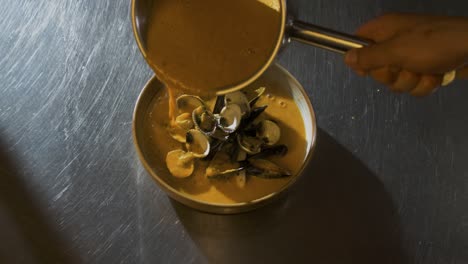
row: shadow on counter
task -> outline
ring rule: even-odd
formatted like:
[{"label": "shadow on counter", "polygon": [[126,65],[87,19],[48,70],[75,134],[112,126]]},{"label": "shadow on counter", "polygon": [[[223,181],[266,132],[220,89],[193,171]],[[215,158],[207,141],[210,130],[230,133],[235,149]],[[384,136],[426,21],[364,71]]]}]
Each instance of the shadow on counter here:
[{"label": "shadow on counter", "polygon": [[402,248],[400,227],[397,213],[390,197],[377,177],[362,163],[324,131],[319,129],[315,154],[302,177],[286,197],[270,205],[250,213],[230,216],[214,215],[199,212],[172,201],[176,212],[190,236],[210,263],[408,263],[408,259]]},{"label": "shadow on counter", "polygon": [[78,258],[75,257],[72,252],[68,251],[66,245],[36,205],[34,200],[23,181],[19,169],[19,167],[10,154],[4,153],[5,147],[0,141],[0,252],[0,263],[73,263],[79,263]]}]

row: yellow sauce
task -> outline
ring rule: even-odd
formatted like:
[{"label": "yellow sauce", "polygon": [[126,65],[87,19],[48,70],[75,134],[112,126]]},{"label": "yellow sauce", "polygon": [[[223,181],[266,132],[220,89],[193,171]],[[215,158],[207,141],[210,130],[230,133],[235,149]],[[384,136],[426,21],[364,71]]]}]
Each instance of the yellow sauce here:
[{"label": "yellow sauce", "polygon": [[222,88],[227,88],[245,81],[258,72],[266,63],[273,53],[278,41],[281,24],[281,17],[278,0],[159,0],[154,2],[153,12],[149,23],[147,47],[147,59],[161,81],[173,89],[182,90],[192,94],[213,93]]},{"label": "yellow sauce", "polygon": [[[194,174],[185,180],[172,177],[164,165],[166,154],[170,151],[183,148],[182,144],[173,139],[166,130],[169,123],[167,116],[169,104],[167,91],[161,90],[150,106],[150,110],[146,117],[145,138],[149,138],[146,147],[151,149],[154,154],[149,157],[149,164],[159,164],[164,167],[156,168],[157,174],[173,188],[197,200],[210,203],[229,204],[252,201],[281,190],[294,176],[282,179],[264,179],[253,177],[249,178],[244,188],[240,188],[234,183],[234,179],[230,180],[216,180],[208,179],[205,175],[207,163],[200,160],[196,161]],[[287,91],[266,80],[257,81],[267,87],[267,92],[258,102],[256,106],[269,105],[264,115],[270,119],[277,121],[281,129],[281,137],[278,143],[288,145],[289,153],[283,157],[277,157],[268,159],[287,169],[295,175],[299,172],[306,156],[307,146],[305,139],[305,128],[301,113],[291,96]],[[210,100],[209,105],[213,106],[215,100]],[[255,89],[259,86],[253,86],[246,89]]]},{"label": "yellow sauce", "polygon": [[[145,147],[150,149],[153,154],[149,159],[150,164],[165,164],[166,153],[184,147],[180,144],[169,135],[167,128],[175,119],[174,98],[182,93],[198,95],[211,95],[223,88],[227,88],[242,83],[260,71],[273,54],[279,39],[281,24],[280,2],[276,0],[159,0],[154,2],[153,11],[147,34],[147,59],[158,77],[168,89],[160,92],[152,103],[151,110],[146,117],[145,137],[150,140]],[[159,176],[173,188],[197,200],[210,203],[229,204],[252,201],[281,190],[292,178],[276,179],[262,179],[250,176],[244,188],[239,187],[230,180],[210,180],[205,176],[206,162],[197,159],[194,174],[188,178],[182,179],[172,177],[165,166],[155,168]],[[264,95],[256,105],[269,105],[264,115],[279,122],[282,134],[279,144],[286,144],[290,151],[285,157],[269,159],[295,174],[300,170],[306,155],[306,148],[304,122],[298,108],[290,95],[283,89],[265,81],[261,86],[267,86],[267,91],[271,96]],[[211,98],[210,105],[215,104]],[[250,89],[258,89],[253,85]]]}]

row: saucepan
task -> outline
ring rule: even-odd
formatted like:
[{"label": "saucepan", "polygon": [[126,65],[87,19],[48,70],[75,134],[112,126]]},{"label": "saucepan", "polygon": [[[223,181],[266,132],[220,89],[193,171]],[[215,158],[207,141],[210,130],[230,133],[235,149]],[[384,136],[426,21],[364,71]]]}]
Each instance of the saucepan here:
[{"label": "saucepan", "polygon": [[[217,94],[222,94],[231,92],[242,89],[260,77],[269,67],[274,61],[278,53],[284,47],[293,40],[331,51],[344,54],[348,51],[355,48],[361,48],[372,44],[372,41],[331,29],[308,23],[298,20],[291,16],[287,11],[287,0],[251,0],[254,1],[261,1],[277,9],[281,14],[281,22],[278,26],[278,35],[277,42],[273,51],[268,59],[264,64],[257,72],[238,84],[227,87],[220,88]],[[153,12],[153,4],[158,0],[132,0],[131,14],[134,33],[139,49],[147,61],[146,51],[147,31],[151,15]],[[456,70],[444,73],[442,84],[443,87],[449,84],[455,79],[456,74]]]},{"label": "saucepan", "polygon": [[[241,89],[259,78],[273,62],[281,48],[292,40],[298,41],[304,43],[321,48],[340,53],[345,53],[351,49],[356,48],[360,48],[370,43],[365,40],[355,36],[301,21],[288,16],[286,0],[262,0],[263,2],[268,1],[270,5],[275,6],[281,14],[281,22],[278,26],[278,38],[274,49],[269,58],[259,70],[253,75],[239,84],[229,87],[227,90],[225,87],[221,93],[226,93]],[[131,13],[134,33],[139,49],[146,59],[146,53],[147,33],[148,25],[152,12],[153,5],[156,0],[132,0],[132,4]]]}]

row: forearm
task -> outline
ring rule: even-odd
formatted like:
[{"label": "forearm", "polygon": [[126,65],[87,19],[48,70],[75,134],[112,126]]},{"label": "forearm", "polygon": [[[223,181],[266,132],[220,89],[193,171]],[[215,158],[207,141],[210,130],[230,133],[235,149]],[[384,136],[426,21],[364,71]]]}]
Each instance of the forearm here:
[{"label": "forearm", "polygon": [[376,18],[363,25],[358,31],[359,36],[374,40],[375,44],[359,49],[354,49],[347,53],[345,59],[346,63],[360,74],[368,74],[378,81],[391,87],[392,90],[399,92],[408,92],[416,96],[421,96],[430,94],[445,81],[442,76],[457,69],[457,78],[468,78],[468,18],[462,17],[432,16],[408,14],[392,14]]}]

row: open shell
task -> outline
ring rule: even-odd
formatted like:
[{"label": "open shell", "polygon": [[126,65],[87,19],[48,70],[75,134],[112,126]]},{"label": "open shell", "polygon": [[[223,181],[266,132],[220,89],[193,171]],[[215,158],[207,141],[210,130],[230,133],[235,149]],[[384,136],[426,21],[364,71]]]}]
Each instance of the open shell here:
[{"label": "open shell", "polygon": [[191,152],[194,157],[198,158],[202,158],[207,157],[210,151],[210,142],[206,135],[199,131],[199,130],[194,129],[187,131],[186,138],[186,147],[189,152]]},{"label": "open shell", "polygon": [[216,117],[209,111],[208,111],[206,107],[202,106],[199,107],[193,110],[192,115],[192,119],[194,124],[196,128],[205,134],[209,136],[210,136],[215,133],[217,122]]},{"label": "open shell", "polygon": [[197,96],[184,94],[184,95],[179,96],[176,100],[176,104],[178,109],[180,113],[192,113],[194,109],[198,108],[198,107],[202,106],[206,108],[206,104],[205,103],[201,98]]},{"label": "open shell", "polygon": [[242,116],[249,113],[250,111],[250,106],[249,101],[244,93],[240,91],[236,91],[225,95],[224,102],[225,102],[225,106],[230,106],[228,105],[234,104],[239,106],[242,114]]},{"label": "open shell", "polygon": [[274,145],[280,140],[281,134],[280,128],[274,121],[266,120],[262,115],[268,106],[254,106],[265,92],[265,86],[258,89],[250,92],[242,92],[238,91],[217,97],[213,111],[209,110],[206,103],[200,97],[191,95],[183,95],[177,98],[177,107],[180,114],[171,124],[169,128],[171,134],[177,141],[185,143],[186,150],[175,150],[168,153],[166,157],[167,167],[174,176],[180,178],[189,177],[193,172],[195,159],[199,158],[209,162],[208,166],[205,171],[206,176],[211,179],[228,179],[239,188],[244,188],[250,176],[265,178],[280,178],[290,176],[290,172],[267,160],[271,156],[284,156],[288,151],[287,145]]},{"label": "open shell", "polygon": [[194,128],[194,124],[192,119],[192,115],[191,114],[187,112],[182,114],[177,117],[176,116],[175,122],[178,126],[187,131]]},{"label": "open shell", "polygon": [[241,109],[238,105],[234,104],[229,104],[231,105],[226,105],[221,111],[218,118],[218,122],[217,126],[223,131],[226,133],[230,134],[236,131],[240,125],[242,120],[242,114]]},{"label": "open shell", "polygon": [[230,135],[231,134],[227,133],[220,129],[218,129],[210,136],[213,138],[217,140],[223,141],[227,141],[229,139]]},{"label": "open shell", "polygon": [[274,122],[270,120],[263,120],[258,124],[257,131],[257,137],[265,142],[266,145],[271,146],[275,145],[279,140],[281,136],[281,130],[279,126]]},{"label": "open shell", "polygon": [[186,152],[182,150],[174,150],[167,153],[166,158],[166,165],[171,174],[175,177],[180,178],[184,178],[188,177],[193,174],[194,168],[194,156],[190,153]]},{"label": "open shell", "polygon": [[257,154],[261,152],[263,144],[263,141],[255,137],[253,137],[245,135],[238,135],[237,140],[239,147],[247,153],[251,155]]},{"label": "open shell", "polygon": [[194,128],[194,125],[192,119],[192,115],[188,113],[183,113],[177,117],[173,123],[172,121],[168,129],[170,136],[176,140],[181,143],[186,143],[186,134],[189,130]]}]

